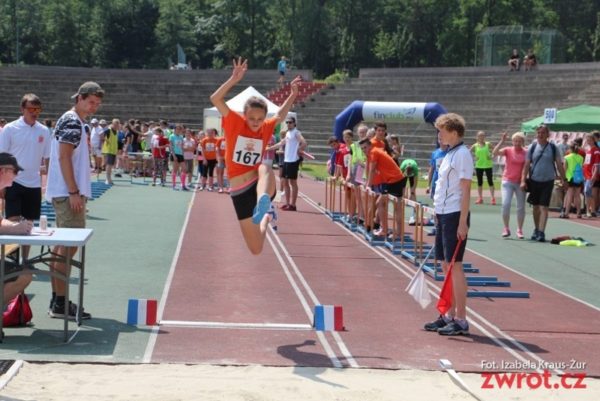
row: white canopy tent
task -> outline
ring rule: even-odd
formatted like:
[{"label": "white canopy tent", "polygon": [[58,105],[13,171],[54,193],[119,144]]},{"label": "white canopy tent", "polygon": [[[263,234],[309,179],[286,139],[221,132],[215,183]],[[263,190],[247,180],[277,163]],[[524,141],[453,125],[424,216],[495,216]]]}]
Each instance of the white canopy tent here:
[{"label": "white canopy tent", "polygon": [[[228,101],[226,103],[230,109],[239,113],[242,114],[246,100],[253,95],[264,100],[267,104],[268,108],[267,117],[272,117],[279,111],[280,107],[273,103],[269,100],[253,87],[249,86],[243,91]],[[209,128],[216,128],[221,134],[221,115],[216,107],[213,107],[204,109],[203,118],[204,123],[203,128],[205,130]],[[289,112],[288,115],[294,117],[297,121],[296,112]]]}]

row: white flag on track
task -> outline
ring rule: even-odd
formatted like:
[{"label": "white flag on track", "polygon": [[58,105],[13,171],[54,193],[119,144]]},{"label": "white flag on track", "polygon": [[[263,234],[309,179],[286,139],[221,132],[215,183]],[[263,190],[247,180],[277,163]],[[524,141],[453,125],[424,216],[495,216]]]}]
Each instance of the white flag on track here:
[{"label": "white flag on track", "polygon": [[405,291],[409,293],[420,305],[424,309],[430,304],[432,300],[428,290],[428,288],[425,277],[425,274],[422,268],[419,268],[416,273],[411,280]]}]

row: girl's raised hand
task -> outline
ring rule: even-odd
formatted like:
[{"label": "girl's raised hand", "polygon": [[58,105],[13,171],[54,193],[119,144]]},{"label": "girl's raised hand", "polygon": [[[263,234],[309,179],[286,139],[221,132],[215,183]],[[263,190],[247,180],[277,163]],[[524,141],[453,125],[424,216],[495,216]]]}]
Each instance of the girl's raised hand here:
[{"label": "girl's raised hand", "polygon": [[299,74],[291,83],[291,90],[294,95],[297,95],[299,91],[299,85],[302,81],[303,80],[301,76]]}]

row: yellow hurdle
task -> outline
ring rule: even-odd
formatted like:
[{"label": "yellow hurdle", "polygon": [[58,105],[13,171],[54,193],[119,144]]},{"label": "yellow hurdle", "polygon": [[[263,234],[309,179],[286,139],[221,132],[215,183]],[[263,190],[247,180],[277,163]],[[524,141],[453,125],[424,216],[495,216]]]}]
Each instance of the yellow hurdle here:
[{"label": "yellow hurdle", "polygon": [[393,250],[397,249],[398,242],[400,242],[400,246],[401,250],[404,246],[405,238],[405,232],[404,221],[405,217],[404,208],[404,198],[398,198],[395,196],[389,195],[389,201],[391,202],[393,211],[392,212],[392,234],[391,249]]},{"label": "yellow hurdle", "polygon": [[325,197],[325,202],[326,214],[334,220],[339,220],[342,214],[341,186],[338,182],[336,178],[332,177],[328,177],[325,181],[325,186],[326,190]]}]

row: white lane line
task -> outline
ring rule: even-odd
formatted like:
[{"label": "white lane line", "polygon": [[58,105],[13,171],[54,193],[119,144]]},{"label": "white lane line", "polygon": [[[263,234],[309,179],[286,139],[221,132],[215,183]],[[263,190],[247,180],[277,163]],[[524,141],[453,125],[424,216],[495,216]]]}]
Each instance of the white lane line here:
[{"label": "white lane line", "polygon": [[[502,340],[493,335],[474,319],[469,319],[470,323],[507,352],[524,363],[530,362],[504,342],[504,340],[508,341],[532,358],[540,362],[535,366],[548,366],[544,360],[528,349],[516,340],[469,307],[466,308],[470,316],[474,316],[483,324],[494,330],[499,335],[505,338]],[[409,278],[413,276],[415,272],[411,267],[404,262],[394,257],[393,258],[376,247],[371,246],[367,247],[380,256],[390,264],[397,270]],[[314,208],[324,214],[324,209],[311,199],[301,192],[299,195]],[[439,295],[440,287],[428,281],[429,291],[435,298]],[[354,237],[362,244],[368,245],[361,236],[351,231],[341,224],[337,225],[351,234]],[[555,374],[561,374],[564,372],[554,369]],[[543,372],[538,368],[538,372]],[[436,291],[432,290],[432,286]]]},{"label": "white lane line", "polygon": [[[289,282],[301,303],[302,306],[310,322],[312,320],[313,316],[310,306],[301,291],[293,277],[286,263],[271,237],[278,237],[271,229],[266,237],[278,260]],[[327,339],[322,332],[316,331],[318,339],[335,368],[342,368],[343,366],[333,351]]]},{"label": "white lane line", "polygon": [[[184,237],[189,221],[193,204],[194,204],[197,192],[195,190],[189,204],[186,216],[180,234],[176,248],[165,284],[157,312],[157,320],[160,321],[163,315],[165,306],[172,282]],[[160,327],[161,326],[155,325],[152,329],[142,361],[142,363],[150,363]]]},{"label": "white lane line", "polygon": [[240,329],[263,330],[301,330],[299,331],[313,330],[312,325],[308,324],[278,323],[247,323],[225,322],[193,321],[163,320],[159,322],[160,326],[176,327],[197,328],[228,329]]},{"label": "white lane line", "polygon": [[[282,250],[294,272],[310,298],[314,305],[319,305],[321,304],[308,283],[303,276],[295,262],[287,249],[277,234],[275,234],[270,227],[272,235],[275,239]],[[351,367],[358,368],[358,364],[349,351],[338,332],[333,331],[332,335],[340,351],[348,363]],[[310,315],[312,318],[312,313]]]},{"label": "white lane line", "polygon": [[24,362],[23,360],[16,360],[13,364],[8,370],[2,377],[0,380],[0,391],[4,389],[9,382],[13,379],[21,368],[23,366]]}]

